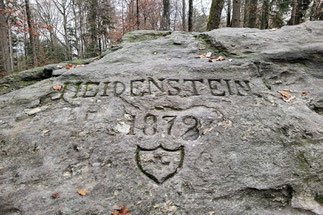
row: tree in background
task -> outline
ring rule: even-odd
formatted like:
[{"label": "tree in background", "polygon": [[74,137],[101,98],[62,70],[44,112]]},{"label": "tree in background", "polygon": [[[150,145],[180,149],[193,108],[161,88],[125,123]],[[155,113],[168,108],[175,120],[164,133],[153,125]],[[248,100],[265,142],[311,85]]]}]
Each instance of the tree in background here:
[{"label": "tree in background", "polygon": [[168,0],[163,0],[163,15],[162,26],[163,30],[170,30],[170,1]]},{"label": "tree in background", "polygon": [[193,18],[192,20],[193,14],[193,0],[189,0],[189,7],[188,22],[188,30],[190,33],[193,29]]},{"label": "tree in background", "polygon": [[0,33],[1,51],[2,61],[1,65],[3,65],[3,68],[0,67],[0,73],[2,70],[6,71],[7,75],[11,73],[13,69],[12,67],[13,67],[12,63],[10,59],[10,53],[9,40],[9,36],[8,31],[10,31],[9,27],[8,26],[8,19],[6,11],[6,7],[3,0],[0,0]]},{"label": "tree in background", "polygon": [[298,24],[308,20],[323,20],[323,0],[185,0],[179,1],[161,0],[32,0],[0,0],[0,70],[9,73],[47,64],[98,56],[104,52],[108,47],[120,42],[123,35],[128,32],[139,29],[152,30],[176,30],[203,31],[223,27],[253,27],[262,29],[279,28],[287,24]]},{"label": "tree in background", "polygon": [[233,0],[233,6],[232,21],[232,27],[240,27],[240,14],[241,0]]},{"label": "tree in background", "polygon": [[210,13],[207,25],[207,30],[211,30],[219,28],[220,23],[221,19],[221,16],[224,5],[224,0],[212,0],[211,8],[210,9]]}]

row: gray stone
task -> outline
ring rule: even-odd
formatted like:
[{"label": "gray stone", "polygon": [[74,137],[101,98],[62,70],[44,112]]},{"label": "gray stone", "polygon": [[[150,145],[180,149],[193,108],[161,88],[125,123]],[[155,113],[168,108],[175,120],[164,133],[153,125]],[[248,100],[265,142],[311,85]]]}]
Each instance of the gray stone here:
[{"label": "gray stone", "polygon": [[[101,59],[83,67],[76,68],[0,96],[0,214],[108,214],[114,209],[124,205],[134,215],[152,214],[281,215],[323,215],[323,173],[322,169],[323,157],[323,22],[307,22],[297,26],[284,27],[278,30],[265,30],[224,28],[205,33],[161,32],[139,31],[125,35],[121,45],[113,48]],[[195,58],[210,51],[214,59],[223,56],[226,60],[211,62],[206,58]],[[53,86],[63,85],[62,91],[54,91]],[[85,190],[86,196],[79,196],[77,190]],[[56,199],[50,197],[57,192],[61,197]],[[282,91],[287,97],[283,98],[278,91]]]}]

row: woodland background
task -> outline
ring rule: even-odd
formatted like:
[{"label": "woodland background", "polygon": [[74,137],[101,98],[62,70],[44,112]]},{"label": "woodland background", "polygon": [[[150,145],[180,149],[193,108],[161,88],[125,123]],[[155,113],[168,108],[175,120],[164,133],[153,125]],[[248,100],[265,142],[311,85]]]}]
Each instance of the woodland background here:
[{"label": "woodland background", "polygon": [[295,25],[310,20],[323,20],[323,0],[85,0],[0,0],[0,78],[6,75],[42,65],[98,56],[109,47],[119,43],[123,34],[136,30],[160,30],[183,31],[204,31],[224,27],[246,27],[264,29],[280,28],[285,25]]}]

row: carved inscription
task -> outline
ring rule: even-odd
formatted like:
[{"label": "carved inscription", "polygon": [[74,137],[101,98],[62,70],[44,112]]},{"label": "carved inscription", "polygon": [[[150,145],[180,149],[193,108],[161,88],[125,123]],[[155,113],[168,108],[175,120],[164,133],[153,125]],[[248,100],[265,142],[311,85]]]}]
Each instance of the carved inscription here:
[{"label": "carved inscription", "polygon": [[[201,122],[197,117],[190,115],[185,116],[167,115],[155,115],[150,113],[143,116],[143,117],[133,116],[126,122],[130,126],[129,129],[128,135],[133,135],[142,134],[146,136],[152,136],[160,133],[164,133],[166,135],[174,135],[182,137],[185,140],[194,140],[198,138],[200,133],[199,129]],[[176,134],[174,134],[174,129],[176,129]]]},{"label": "carved inscription", "polygon": [[144,175],[145,175],[149,178],[158,184],[161,184],[172,177],[182,168],[185,154],[184,150],[184,146],[174,149],[169,149],[164,147],[161,145],[155,148],[148,149],[137,146],[136,157],[136,162],[138,167]]},{"label": "carved inscription", "polygon": [[91,82],[74,82],[76,83],[69,82],[65,83],[60,97],[62,99],[69,97],[70,98],[74,98],[102,97],[119,96],[142,97],[154,95],[155,96],[179,96],[186,97],[206,95],[207,96],[231,96],[235,95],[240,96],[245,96],[252,95],[250,84],[248,80],[219,79],[215,78],[207,79],[167,79],[163,78],[155,79],[150,77],[146,79],[136,79],[125,82],[119,80],[115,81]]}]

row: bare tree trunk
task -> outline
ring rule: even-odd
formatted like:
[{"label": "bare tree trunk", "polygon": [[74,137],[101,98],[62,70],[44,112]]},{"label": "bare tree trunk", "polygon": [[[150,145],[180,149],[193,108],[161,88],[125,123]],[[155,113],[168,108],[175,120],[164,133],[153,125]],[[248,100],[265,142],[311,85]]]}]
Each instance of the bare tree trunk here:
[{"label": "bare tree trunk", "polygon": [[[10,54],[8,36],[8,31],[10,31],[10,29],[7,29],[7,17],[5,17],[5,13],[1,13],[0,11],[0,41],[2,53],[2,55],[4,66],[4,70],[5,70],[7,74],[11,74],[13,68],[11,67],[10,56],[9,58]],[[6,9],[3,0],[0,0],[0,8],[1,10],[5,10]]]},{"label": "bare tree trunk", "polygon": [[10,67],[13,71],[14,66],[13,61],[13,52],[12,39],[11,24],[9,19],[8,22],[8,27],[9,43],[9,53],[10,63]]},{"label": "bare tree trunk", "polygon": [[189,8],[188,23],[188,30],[190,33],[193,29],[193,22],[192,18],[193,14],[193,0],[189,0]]},{"label": "bare tree trunk", "polygon": [[227,23],[227,27],[230,27],[231,25],[231,0],[227,0],[227,5],[228,3],[227,8],[227,17],[226,21]]},{"label": "bare tree trunk", "polygon": [[163,0],[163,27],[162,25],[164,31],[165,30],[170,30],[170,4],[169,0]]},{"label": "bare tree trunk", "polygon": [[97,15],[98,1],[96,0],[91,0],[90,7],[89,17],[90,33],[91,42],[89,46],[90,52],[88,57],[93,57],[97,56],[98,49],[97,30]]},{"label": "bare tree trunk", "polygon": [[183,31],[186,31],[186,0],[182,0],[182,23]]},{"label": "bare tree trunk", "polygon": [[323,0],[321,0],[318,8],[318,20],[323,20]]},{"label": "bare tree trunk", "polygon": [[259,28],[263,29],[267,29],[268,28],[269,14],[269,8],[270,10],[269,6],[270,8],[269,4],[269,0],[264,0],[262,8],[261,21],[261,27]]},{"label": "bare tree trunk", "polygon": [[291,14],[291,17],[288,23],[290,25],[295,25],[296,23],[296,17],[298,4],[298,0],[293,0],[293,6]]},{"label": "bare tree trunk", "polygon": [[232,27],[240,27],[240,10],[241,0],[233,0],[233,7],[232,22]]},{"label": "bare tree trunk", "polygon": [[211,30],[219,28],[220,23],[221,19],[221,15],[224,5],[224,0],[212,0],[212,2],[209,17],[207,25],[207,30]]},{"label": "bare tree trunk", "polygon": [[136,0],[136,5],[137,19],[137,30],[139,30],[140,26],[139,11],[139,0]]},{"label": "bare tree trunk", "polygon": [[33,66],[37,66],[37,62],[36,49],[34,39],[33,32],[32,20],[31,12],[29,2],[29,0],[25,0],[26,13],[27,17],[28,29],[29,34],[30,46],[29,50],[31,55],[32,55],[32,64]]},{"label": "bare tree trunk", "polygon": [[250,0],[249,14],[248,27],[250,28],[254,28],[256,27],[257,13],[257,9],[258,1],[256,0]]},{"label": "bare tree trunk", "polygon": [[243,27],[248,27],[249,16],[250,12],[250,0],[246,0],[244,1],[243,12]]}]

